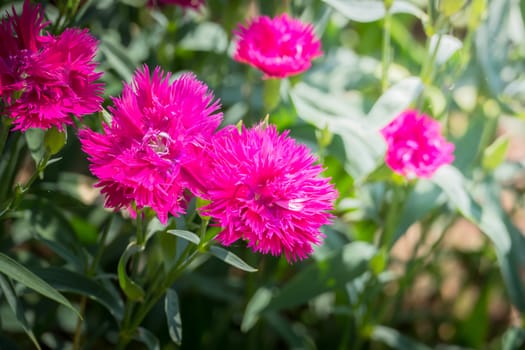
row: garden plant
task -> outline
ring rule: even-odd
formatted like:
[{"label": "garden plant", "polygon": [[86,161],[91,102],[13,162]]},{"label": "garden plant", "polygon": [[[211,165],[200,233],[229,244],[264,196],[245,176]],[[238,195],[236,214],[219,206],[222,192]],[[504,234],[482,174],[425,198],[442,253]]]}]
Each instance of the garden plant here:
[{"label": "garden plant", "polygon": [[25,0],[0,3],[0,349],[280,349],[517,350],[525,348],[525,1],[515,0]]}]

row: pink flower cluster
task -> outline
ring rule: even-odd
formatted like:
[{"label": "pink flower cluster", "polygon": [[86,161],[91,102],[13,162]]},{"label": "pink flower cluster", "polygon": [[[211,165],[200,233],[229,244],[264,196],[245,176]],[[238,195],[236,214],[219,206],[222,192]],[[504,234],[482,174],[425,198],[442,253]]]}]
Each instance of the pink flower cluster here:
[{"label": "pink flower cluster", "polygon": [[132,83],[124,86],[122,97],[114,99],[115,107],[110,108],[113,118],[111,125],[104,125],[104,135],[85,129],[79,133],[83,150],[88,154],[93,174],[99,178],[98,186],[106,196],[106,207],[131,209],[133,202],[139,210],[147,206],[153,209],[164,224],[167,220],[168,214],[179,215],[184,211],[184,190],[188,189],[193,192],[199,191],[199,182],[194,174],[199,175],[198,171],[205,171],[202,153],[213,133],[222,120],[222,113],[216,113],[219,108],[218,102],[213,102],[213,96],[205,85],[190,74],[183,75],[170,84],[170,74],[165,74],[157,67],[151,76],[147,66],[135,73]]},{"label": "pink flower cluster", "polygon": [[156,68],[151,79],[148,67],[135,73],[132,83],[125,85],[122,96],[114,99],[115,107],[110,109],[113,115],[111,125],[104,125],[104,135],[84,128],[80,133],[82,148],[88,154],[92,173],[100,179],[97,185],[106,196],[106,206],[112,208],[151,207],[163,223],[167,222],[168,214],[179,215],[184,211],[188,193],[199,195],[211,202],[202,210],[224,229],[216,238],[227,246],[238,240],[246,240],[255,251],[277,255],[284,253],[291,262],[305,257],[313,251],[312,245],[321,243],[320,227],[328,222],[336,193],[328,179],[321,177],[322,168],[304,145],[299,145],[285,133],[279,136],[274,126],[259,125],[251,129],[243,128],[241,132],[232,126],[215,133],[222,119],[222,114],[217,112],[219,106],[206,86],[191,74],[184,74],[170,84],[170,75]]},{"label": "pink flower cluster", "polygon": [[245,240],[254,251],[276,255],[285,254],[288,260],[293,261],[307,257],[313,251],[312,246],[320,243],[323,236],[319,231],[320,227],[328,222],[330,215],[326,212],[333,208],[333,203],[337,195],[328,178],[321,177],[322,167],[315,163],[316,159],[304,145],[297,144],[286,132],[279,135],[275,127],[261,124],[250,129],[229,127],[224,129],[216,135],[209,152],[210,159],[205,197],[212,202],[203,209],[204,213],[215,218],[224,230],[216,237],[223,245],[229,245],[239,240]]},{"label": "pink flower cluster", "polygon": [[74,29],[67,29],[58,37],[42,31],[49,25],[44,21],[41,5],[33,5],[27,0],[25,0],[20,16],[13,7],[11,14],[7,14],[0,23],[0,96],[4,105],[2,113],[13,119],[14,129],[24,131],[33,127],[47,129],[54,126],[60,129],[66,124],[72,124],[71,115],[80,117],[97,111],[101,109],[103,86],[98,81],[102,73],[95,72],[96,64],[94,60],[98,43],[86,30]]},{"label": "pink flower cluster", "polygon": [[440,124],[435,120],[424,114],[420,114],[417,110],[406,110],[396,117],[393,121],[383,128],[381,132],[387,143],[387,149],[385,161],[388,166],[397,173],[411,179],[418,177],[423,178],[430,178],[441,165],[453,163],[454,158],[453,154],[455,146],[449,142],[442,136]]},{"label": "pink flower cluster", "polygon": [[259,16],[249,23],[246,27],[241,25],[235,32],[237,43],[234,59],[240,62],[249,64],[261,70],[266,78],[282,78],[300,73],[310,68],[313,59],[322,55],[320,42],[314,33],[312,24],[306,24],[297,19],[291,18],[285,13],[272,19],[266,16]]}]

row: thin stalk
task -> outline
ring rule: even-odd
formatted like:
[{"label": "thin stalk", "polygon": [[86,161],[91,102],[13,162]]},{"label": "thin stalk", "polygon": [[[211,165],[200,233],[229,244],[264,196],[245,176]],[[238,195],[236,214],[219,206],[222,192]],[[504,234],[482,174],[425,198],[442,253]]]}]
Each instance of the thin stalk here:
[{"label": "thin stalk", "polygon": [[385,0],[385,16],[383,22],[383,34],[382,57],[382,61],[381,65],[382,69],[381,82],[381,86],[383,93],[388,87],[388,74],[389,68],[391,61],[391,26],[392,16],[389,4]]},{"label": "thin stalk", "polygon": [[[81,350],[82,331],[81,332],[83,322],[81,318],[78,318],[75,330],[73,344],[73,350]],[[82,296],[80,302],[79,311],[80,315],[83,315],[85,311],[87,302],[87,298],[86,296]]]},{"label": "thin stalk", "polygon": [[3,119],[2,117],[2,127],[0,131],[0,157],[2,156],[5,145],[7,141],[7,137],[8,137],[11,124],[11,119],[9,118],[4,117]]}]

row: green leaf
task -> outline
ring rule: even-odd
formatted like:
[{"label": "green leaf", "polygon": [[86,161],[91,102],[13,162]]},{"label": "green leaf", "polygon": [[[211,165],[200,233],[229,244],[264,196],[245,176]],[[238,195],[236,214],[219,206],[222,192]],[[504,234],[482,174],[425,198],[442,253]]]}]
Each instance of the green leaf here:
[{"label": "green leaf", "polygon": [[114,316],[117,321],[122,320],[124,309],[123,301],[112,294],[101,284],[94,280],[78,273],[60,268],[49,267],[51,268],[45,268],[33,269],[34,272],[51,285],[58,290],[83,295],[93,300],[94,300],[102,305]]},{"label": "green leaf", "polygon": [[272,299],[265,310],[277,310],[285,308],[289,308],[304,303],[318,295],[337,288],[342,288],[349,281],[355,278],[368,270],[369,261],[377,252],[376,248],[369,244],[357,241],[345,245],[340,251],[324,260],[318,261],[303,270],[292,278]]},{"label": "green leaf", "polygon": [[228,46],[228,36],[221,25],[211,22],[203,22],[205,23],[200,23],[194,27],[182,38],[178,44],[178,48],[194,51],[214,52],[219,53],[224,53]]},{"label": "green leaf", "polygon": [[379,130],[385,126],[401,112],[410,106],[410,104],[416,100],[423,90],[423,85],[421,81],[418,77],[410,77],[400,81],[391,87],[379,98],[370,111],[367,116],[367,125],[372,128]]},{"label": "green leaf", "polygon": [[504,282],[511,301],[520,312],[525,312],[525,293],[519,269],[520,265],[521,249],[523,246],[523,241],[519,231],[510,223],[502,217],[501,209],[494,208],[494,203],[499,203],[499,198],[490,197],[484,203],[483,208],[474,200],[472,195],[467,190],[468,187],[462,174],[453,166],[442,166],[433,176],[432,181],[442,188],[448,197],[450,204],[454,207],[466,218],[478,226],[481,231],[490,238],[495,248],[498,261]]},{"label": "green leaf", "polygon": [[53,127],[45,131],[44,140],[44,144],[49,154],[53,155],[59,152],[67,142],[67,129],[65,130],[59,131],[57,127]]},{"label": "green leaf", "polygon": [[120,0],[121,3],[131,6],[139,8],[141,8],[145,6],[147,2],[147,0]]},{"label": "green leaf", "polygon": [[140,286],[128,276],[126,269],[127,264],[131,257],[136,254],[144,250],[144,247],[136,245],[136,242],[131,242],[127,247],[120,259],[118,265],[118,273],[119,283],[122,289],[126,295],[130,300],[137,301],[143,301],[145,293],[142,287]]},{"label": "green leaf", "polygon": [[164,307],[167,320],[167,323],[170,337],[176,344],[180,345],[182,341],[182,324],[180,311],[179,306],[179,302],[177,294],[173,289],[168,289],[166,293]]},{"label": "green leaf", "polygon": [[183,230],[168,230],[167,233],[180,237],[196,245],[200,245],[200,238],[194,233],[189,231]]},{"label": "green leaf", "polygon": [[118,40],[111,36],[104,36],[101,40],[99,47],[100,52],[104,54],[108,64],[118,73],[121,78],[127,81],[131,80],[134,70],[137,65],[129,56],[127,51]]},{"label": "green leaf", "polygon": [[150,350],[160,350],[160,348],[159,341],[155,335],[145,328],[139,327],[136,334],[133,338],[134,339],[141,342],[146,345],[147,349]]},{"label": "green leaf", "polygon": [[[346,17],[351,20],[358,22],[373,22],[384,18],[386,13],[384,1],[368,0],[370,1],[354,0],[345,1],[341,0],[322,0],[333,7]],[[423,19],[427,18],[424,12],[414,5],[406,1],[398,1],[393,2],[390,12],[394,14],[401,13],[411,14],[419,18]]]},{"label": "green leaf", "polygon": [[297,323],[293,324],[286,318],[280,315],[276,312],[269,312],[263,317],[285,341],[288,349],[317,349],[314,342],[305,326]]},{"label": "green leaf", "polygon": [[24,134],[28,148],[31,154],[31,155],[37,165],[43,158],[45,153],[44,139],[45,135],[44,130],[37,128],[29,128]]},{"label": "green leaf", "polygon": [[483,168],[489,171],[493,170],[503,163],[505,159],[509,145],[509,138],[505,135],[503,135],[498,138],[489,146],[484,150],[482,162]]},{"label": "green leaf", "polygon": [[522,349],[522,345],[525,345],[525,329],[521,328],[515,327],[508,329],[505,333],[503,337],[502,344],[503,345],[502,350],[517,350]]},{"label": "green leaf", "polygon": [[430,52],[434,52],[436,46],[439,40],[439,46],[436,53],[435,64],[439,66],[447,62],[452,56],[455,53],[463,47],[462,41],[453,36],[445,34],[440,35],[436,34],[430,38],[430,43],[429,48]]},{"label": "green leaf", "polygon": [[230,252],[223,248],[216,246],[210,246],[210,253],[219,259],[230,265],[231,265],[241,270],[249,272],[253,272],[257,271],[257,269],[249,265],[236,255],[234,253]]},{"label": "green leaf", "polygon": [[15,290],[9,280],[4,277],[5,276],[0,275],[0,287],[4,294],[11,309],[22,326],[22,327],[37,349],[40,350],[41,348],[25,316],[25,312],[21,301],[16,294]]},{"label": "green leaf", "polygon": [[0,253],[0,273],[2,273],[16,281],[46,297],[51,299],[63,305],[72,310],[80,317],[82,316],[78,312],[63,295],[38,276],[5,254]]},{"label": "green leaf", "polygon": [[37,234],[36,240],[44,245],[55,253],[67,262],[71,264],[80,271],[85,268],[85,261],[79,257],[79,253],[76,253],[57,240],[49,240]]},{"label": "green leaf", "polygon": [[379,325],[374,327],[371,336],[373,340],[383,343],[393,349],[402,350],[431,350],[431,348],[424,344],[418,342],[402,334],[398,331],[394,329]]},{"label": "green leaf", "polygon": [[262,287],[257,290],[248,303],[246,307],[241,326],[241,331],[246,332],[249,330],[255,325],[259,318],[259,314],[265,309],[271,300],[272,294],[270,290],[264,287]]}]

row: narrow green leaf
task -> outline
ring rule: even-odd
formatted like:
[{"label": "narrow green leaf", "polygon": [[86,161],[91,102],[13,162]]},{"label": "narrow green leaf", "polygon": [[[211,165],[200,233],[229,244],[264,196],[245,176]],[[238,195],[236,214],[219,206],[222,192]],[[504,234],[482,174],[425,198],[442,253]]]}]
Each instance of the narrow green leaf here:
[{"label": "narrow green leaf", "polygon": [[168,289],[166,293],[165,299],[165,303],[164,307],[166,316],[169,333],[171,338],[176,344],[180,345],[182,341],[182,325],[181,316],[179,308],[179,302],[177,294],[173,289]]},{"label": "narrow green leaf", "polygon": [[144,328],[140,327],[141,328],[138,328],[137,332],[133,339],[134,339],[141,342],[146,345],[147,349],[150,350],[160,350],[160,348],[159,341],[155,335],[148,330]]},{"label": "narrow green leaf", "polygon": [[101,284],[96,281],[78,273],[60,268],[52,268],[45,268],[33,269],[34,272],[51,285],[58,290],[66,292],[74,293],[86,296],[104,306],[118,321],[122,319],[124,308],[123,301],[119,298],[112,294]]},{"label": "narrow green leaf", "polygon": [[506,135],[502,135],[502,136],[496,139],[491,145],[487,147],[484,151],[482,162],[483,168],[489,171],[493,170],[503,163],[505,159],[509,145],[509,139]]},{"label": "narrow green leaf", "polygon": [[249,272],[253,272],[257,271],[257,269],[249,265],[232,252],[227,251],[227,250],[217,246],[211,246],[210,249],[210,253],[219,259],[230,265],[231,265],[241,270]]},{"label": "narrow green leaf", "polygon": [[200,238],[194,233],[189,231],[183,230],[168,230],[167,233],[180,237],[196,245],[200,244]]},{"label": "narrow green leaf", "polygon": [[288,346],[288,349],[317,349],[317,348],[306,327],[297,323],[293,324],[286,318],[275,312],[268,312],[264,317],[265,319],[274,329],[284,339]]},{"label": "narrow green leaf", "polygon": [[9,280],[4,277],[5,276],[0,275],[0,287],[4,294],[11,309],[22,326],[22,327],[37,349],[40,350],[41,348],[25,316],[25,312],[21,300],[17,296],[15,291],[12,285]]},{"label": "narrow green leaf", "polygon": [[78,312],[64,296],[46,282],[22,265],[5,254],[0,253],[0,272],[29,288],[63,305],[72,310],[80,317],[82,316]]},{"label": "narrow green leaf", "polygon": [[126,295],[130,300],[139,301],[143,301],[145,293],[142,287],[140,286],[129,277],[127,273],[126,268],[128,262],[133,255],[144,250],[144,247],[137,246],[136,242],[131,242],[127,247],[120,259],[118,265],[118,273],[119,283],[122,289]]},{"label": "narrow green leaf", "polygon": [[402,334],[398,331],[394,329],[387,327],[378,325],[374,327],[371,337],[374,340],[385,344],[390,347],[394,349],[401,350],[431,350],[431,348],[424,344],[418,342]]},{"label": "narrow green leaf", "polygon": [[270,290],[264,287],[262,287],[257,290],[248,303],[244,314],[241,326],[241,331],[245,332],[249,331],[256,323],[259,318],[261,311],[265,309],[271,300],[272,294]]}]

